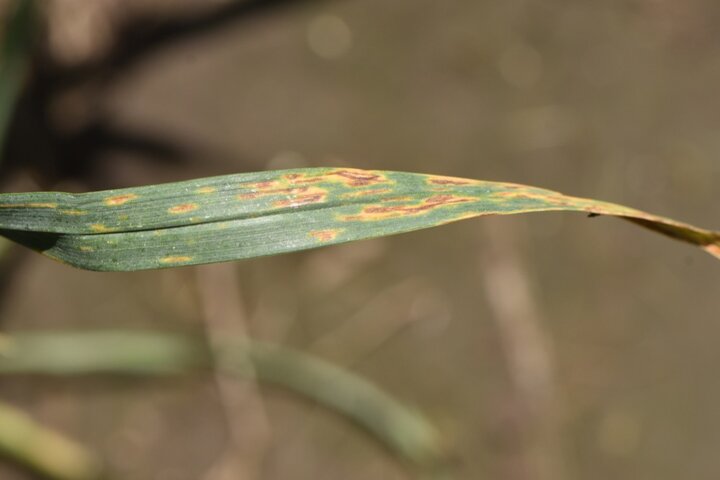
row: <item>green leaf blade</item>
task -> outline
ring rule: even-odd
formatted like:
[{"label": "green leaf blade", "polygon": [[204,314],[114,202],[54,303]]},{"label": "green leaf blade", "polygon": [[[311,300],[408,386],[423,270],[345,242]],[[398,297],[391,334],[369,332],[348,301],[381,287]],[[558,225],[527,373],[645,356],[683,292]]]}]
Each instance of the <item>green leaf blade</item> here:
[{"label": "green leaf blade", "polygon": [[720,234],[619,205],[564,195],[553,191],[522,185],[411,173],[361,170],[345,168],[308,168],[223,176],[169,184],[73,195],[48,192],[0,195],[0,225],[5,236],[63,262],[85,269],[127,271],[227,261],[289,252],[418,230],[478,216],[565,210],[621,217],[674,238],[698,245],[720,258]]}]

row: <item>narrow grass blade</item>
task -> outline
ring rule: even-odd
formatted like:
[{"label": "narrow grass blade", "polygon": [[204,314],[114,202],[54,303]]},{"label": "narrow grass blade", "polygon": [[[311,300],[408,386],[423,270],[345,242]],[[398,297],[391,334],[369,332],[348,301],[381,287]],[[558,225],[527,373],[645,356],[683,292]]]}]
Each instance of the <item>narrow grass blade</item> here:
[{"label": "narrow grass blade", "polygon": [[102,471],[101,464],[97,458],[73,441],[37,423],[28,415],[22,411],[8,404],[0,402],[0,455],[13,462],[35,473],[41,478],[45,478],[53,480],[100,480]]},{"label": "narrow grass blade", "polygon": [[225,374],[242,377],[253,377],[262,383],[275,385],[297,393],[341,414],[364,428],[391,451],[423,469],[440,469],[445,458],[440,434],[422,415],[399,402],[369,382],[346,370],[297,351],[245,339],[228,339],[211,352],[205,343],[190,336],[161,333],[107,331],[109,332],[44,333],[18,334],[5,338],[0,349],[0,374],[25,374],[70,375],[101,373],[144,375],[180,374],[217,368]]},{"label": "narrow grass blade", "polygon": [[568,196],[553,191],[522,185],[411,173],[334,168],[310,168],[232,175],[159,185],[79,194],[44,192],[0,195],[0,232],[7,237],[65,263],[84,269],[126,271],[219,262],[289,252],[422,229],[473,217],[562,210],[621,217],[666,235],[698,246],[720,259],[720,233],[696,227],[620,205],[594,200]]}]

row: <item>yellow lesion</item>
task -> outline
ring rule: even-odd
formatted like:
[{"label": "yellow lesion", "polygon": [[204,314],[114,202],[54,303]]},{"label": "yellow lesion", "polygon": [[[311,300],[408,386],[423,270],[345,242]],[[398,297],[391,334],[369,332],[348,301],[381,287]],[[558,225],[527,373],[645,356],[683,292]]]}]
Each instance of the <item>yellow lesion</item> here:
[{"label": "yellow lesion", "polygon": [[92,252],[95,250],[94,247],[90,246],[80,246],[80,251],[85,252]]},{"label": "yellow lesion", "polygon": [[358,187],[369,186],[379,184],[386,184],[393,183],[383,172],[350,168],[338,168],[319,174],[313,174],[295,173],[287,174],[282,177],[283,181],[293,185],[311,184],[324,182],[335,183],[341,183],[348,187]]},{"label": "yellow lesion", "polygon": [[327,197],[327,190],[323,188],[312,186],[313,187],[306,186],[291,189],[287,194],[287,198],[273,202],[273,207],[280,208],[291,207],[295,207],[310,204],[323,202]]},{"label": "yellow lesion", "polygon": [[[330,170],[321,174],[291,173],[286,174],[275,180],[247,183],[241,185],[242,191],[235,198],[241,201],[252,200],[269,196],[279,196],[283,195],[290,198],[276,201],[273,205],[277,208],[323,202],[331,192],[332,184],[342,183],[347,188],[369,187],[379,184],[389,184],[393,183],[383,172],[344,168]],[[345,193],[342,198],[353,198],[374,195],[379,195],[391,192],[389,188],[365,189],[361,191]]]},{"label": "yellow lesion", "polygon": [[443,186],[454,186],[473,185],[477,185],[483,182],[480,181],[469,179],[455,177],[436,175],[428,175],[426,179],[426,183],[430,185]]},{"label": "yellow lesion", "polygon": [[9,204],[0,204],[0,208],[40,208],[55,209],[58,207],[58,203],[44,202],[29,202],[31,203]]},{"label": "yellow lesion", "polygon": [[136,199],[140,197],[136,194],[132,193],[127,194],[119,195],[108,197],[104,199],[103,203],[108,206],[119,206]]},{"label": "yellow lesion", "polygon": [[376,204],[366,206],[357,214],[337,217],[341,221],[375,221],[401,217],[424,215],[438,208],[477,201],[475,197],[469,197],[446,194],[438,194],[427,198],[417,203],[396,205]]},{"label": "yellow lesion", "polygon": [[252,193],[261,193],[280,188],[284,185],[282,183],[276,180],[270,180],[266,181],[245,183],[242,183],[240,186],[243,191],[247,190]]},{"label": "yellow lesion", "polygon": [[509,199],[515,198],[543,200],[548,201],[557,200],[567,198],[559,194],[553,194],[549,192],[539,193],[524,189],[514,189],[510,190],[502,190],[490,193],[492,197],[497,197]]},{"label": "yellow lesion", "polygon": [[383,172],[348,168],[341,168],[325,174],[325,176],[333,180],[338,181],[349,187],[357,187],[381,184],[393,183]]},{"label": "yellow lesion", "polygon": [[99,233],[106,233],[115,231],[115,229],[108,227],[103,224],[95,223],[97,224],[91,224],[90,227],[94,232]]},{"label": "yellow lesion", "polygon": [[88,213],[87,211],[74,209],[66,209],[64,210],[60,210],[61,213],[66,215],[77,216],[87,215]]},{"label": "yellow lesion", "polygon": [[166,264],[180,263],[184,263],[192,261],[193,257],[189,256],[167,256],[160,259],[160,262]]},{"label": "yellow lesion", "polygon": [[330,229],[324,230],[312,231],[307,234],[320,242],[326,242],[334,240],[344,229]]},{"label": "yellow lesion", "polygon": [[207,186],[199,188],[195,191],[195,193],[202,194],[208,194],[216,192],[217,190],[215,187]]},{"label": "yellow lesion", "polygon": [[191,212],[199,209],[199,205],[194,203],[186,203],[182,204],[176,205],[168,209],[168,213],[173,214],[181,214]]},{"label": "yellow lesion", "polygon": [[348,192],[341,195],[341,198],[345,199],[350,198],[359,198],[374,195],[379,195],[386,194],[392,192],[392,190],[388,188],[384,188],[382,189],[374,189],[355,191]]}]

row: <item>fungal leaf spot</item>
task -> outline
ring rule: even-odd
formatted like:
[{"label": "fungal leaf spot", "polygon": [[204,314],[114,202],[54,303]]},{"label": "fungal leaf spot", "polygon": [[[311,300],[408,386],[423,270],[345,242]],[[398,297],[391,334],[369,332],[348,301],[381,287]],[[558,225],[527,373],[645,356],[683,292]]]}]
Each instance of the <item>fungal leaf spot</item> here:
[{"label": "fungal leaf spot", "polygon": [[0,208],[40,208],[55,209],[59,206],[55,203],[45,202],[30,202],[32,203],[14,204],[0,204]]},{"label": "fungal leaf spot", "polygon": [[114,231],[114,229],[108,227],[103,224],[99,224],[98,223],[90,225],[90,227],[94,232],[99,233],[106,233]]},{"label": "fungal leaf spot", "polygon": [[388,178],[380,172],[346,168],[344,169],[339,169],[326,174],[328,176],[332,176],[336,177],[347,186],[352,187],[359,187],[385,183],[389,182]]},{"label": "fungal leaf spot", "polygon": [[340,219],[346,221],[375,221],[401,217],[421,215],[442,207],[475,201],[478,199],[471,197],[463,197],[454,195],[444,194],[430,197],[417,204],[393,205],[371,205],[364,207],[359,214],[341,217]]},{"label": "fungal leaf spot", "polygon": [[197,210],[199,207],[199,205],[192,203],[184,203],[186,204],[181,204],[173,206],[168,209],[168,213],[173,214],[181,214],[191,212]]},{"label": "fungal leaf spot", "polygon": [[356,198],[369,196],[376,195],[380,195],[389,193],[393,190],[386,188],[384,189],[374,189],[353,191],[345,193],[340,196],[343,198]]},{"label": "fungal leaf spot", "polygon": [[334,240],[343,229],[329,229],[331,230],[326,230],[312,231],[308,234],[315,239],[320,242],[326,242]]},{"label": "fungal leaf spot", "polygon": [[193,258],[189,256],[167,256],[160,259],[160,262],[165,264],[186,263],[192,261]]},{"label": "fungal leaf spot", "polygon": [[138,195],[131,193],[126,194],[108,197],[104,199],[104,204],[108,206],[119,206],[138,198]]},{"label": "fungal leaf spot", "polygon": [[475,180],[444,176],[434,175],[430,175],[427,179],[427,183],[431,185],[448,186],[476,185],[482,182]]},{"label": "fungal leaf spot", "polygon": [[310,204],[323,202],[327,196],[327,190],[316,187],[307,187],[288,189],[288,198],[273,202],[273,206],[277,208],[296,207]]}]

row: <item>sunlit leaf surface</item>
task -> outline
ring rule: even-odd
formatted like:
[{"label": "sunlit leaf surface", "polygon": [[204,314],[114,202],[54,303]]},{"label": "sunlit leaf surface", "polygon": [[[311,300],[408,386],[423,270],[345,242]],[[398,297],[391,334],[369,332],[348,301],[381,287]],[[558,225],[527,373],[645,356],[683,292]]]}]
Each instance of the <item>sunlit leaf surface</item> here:
[{"label": "sunlit leaf surface", "polygon": [[160,185],[77,194],[51,192],[0,194],[0,227],[4,236],[62,262],[81,268],[95,270],[128,271],[219,262],[295,251],[416,230],[479,216],[565,210],[620,217],[672,237],[698,246],[720,259],[720,234],[616,204],[564,195],[550,190],[515,184],[411,173],[360,170],[347,168],[309,168],[222,176]]}]

